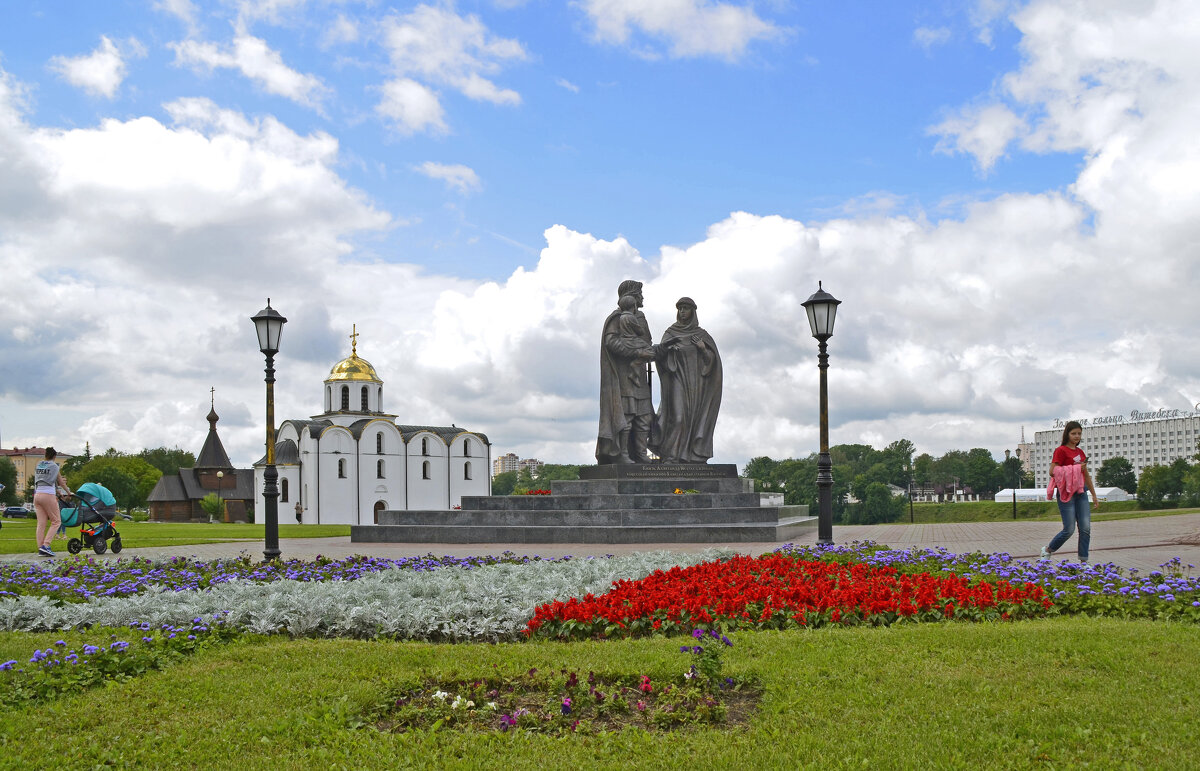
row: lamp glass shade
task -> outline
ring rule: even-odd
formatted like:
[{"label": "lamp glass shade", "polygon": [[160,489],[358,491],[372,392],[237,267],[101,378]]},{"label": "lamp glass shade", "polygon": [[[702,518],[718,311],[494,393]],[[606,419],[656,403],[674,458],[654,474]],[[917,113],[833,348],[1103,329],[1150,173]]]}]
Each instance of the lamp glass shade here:
[{"label": "lamp glass shade", "polygon": [[842,302],[823,290],[819,283],[819,290],[811,296],[802,304],[806,310],[812,336],[819,340],[825,340],[832,336],[834,328],[837,306]]},{"label": "lamp glass shade", "polygon": [[287,319],[271,307],[268,300],[267,306],[252,318],[256,328],[260,349],[264,354],[272,354],[278,351],[282,328]]}]

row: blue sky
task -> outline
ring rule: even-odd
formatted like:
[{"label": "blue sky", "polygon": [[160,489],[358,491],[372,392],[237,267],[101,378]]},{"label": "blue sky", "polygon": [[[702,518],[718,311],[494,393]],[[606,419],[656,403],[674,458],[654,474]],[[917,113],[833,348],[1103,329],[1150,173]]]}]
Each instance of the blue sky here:
[{"label": "blue sky", "polygon": [[[1189,204],[1197,195],[1190,109],[1198,99],[1187,23],[1187,3],[1114,3],[1092,13],[1081,0],[832,3],[663,0],[387,3],[347,0],[117,0],[103,3],[26,2],[7,10],[0,36],[0,117],[8,115],[0,256],[6,302],[0,311],[4,369],[33,373],[0,384],[0,442],[12,444],[199,446],[213,384],[231,452],[243,464],[257,457],[261,419],[253,349],[241,351],[244,321],[270,294],[289,317],[290,367],[280,385],[282,416],[314,414],[322,375],[342,355],[352,322],[364,332],[360,351],[379,368],[403,422],[454,422],[488,432],[497,449],[566,462],[586,462],[594,436],[594,337],[620,277],[647,281],[647,313],[656,331],[670,323],[674,296],[693,295],[735,378],[716,459],[741,463],[755,455],[806,455],[814,446],[811,357],[798,306],[820,279],[847,302],[833,351],[844,367],[835,441],[914,440],[922,451],[1012,447],[1022,425],[1037,430],[1066,415],[1189,406],[1200,398],[1187,312],[1163,304],[1130,321],[1129,298],[1171,297],[1195,287]],[[1059,301],[1064,269],[1089,290],[1080,308]],[[76,373],[79,357],[103,355],[103,372]],[[1068,376],[1064,369],[1099,359],[1105,371]],[[120,309],[72,306],[100,294]],[[1048,330],[1061,357],[1041,353]]]},{"label": "blue sky", "polygon": [[[329,132],[340,142],[340,175],[409,225],[400,239],[371,248],[380,258],[429,265],[471,278],[502,279],[537,253],[546,223],[564,223],[606,239],[622,234],[641,249],[687,244],[702,236],[705,225],[738,210],[774,213],[807,221],[842,212],[847,202],[885,192],[901,207],[922,206],[932,217],[961,216],[957,201],[1006,191],[1065,187],[1075,176],[1078,153],[1011,159],[982,178],[969,158],[934,153],[938,138],[928,133],[947,110],[974,99],[1018,61],[1015,29],[1001,23],[988,46],[955,3],[790,3],[754,9],[776,36],[751,42],[734,61],[718,54],[671,57],[666,37],[635,32],[628,47],[594,42],[586,14],[575,5],[537,1],[506,9],[487,2],[437,6],[479,21],[489,36],[519,43],[525,56],[501,61],[489,78],[520,96],[520,104],[492,104],[441,88],[446,130],[402,135],[373,113],[389,69],[388,53],[369,30],[378,18],[401,17],[413,7],[358,3],[297,3],[274,24],[265,19],[246,20],[247,34],[265,41],[291,70],[318,78],[326,89],[320,111],[268,91],[237,70],[182,67],[171,45],[186,38],[186,23],[145,0],[111,3],[30,3],[8,17],[3,51],[6,70],[33,87],[31,118],[45,126],[89,126],[109,117],[166,116],[161,105],[182,96],[204,97],[249,116],[273,114],[298,133]],[[145,57],[127,57],[128,73],[111,98],[82,96],[78,87],[48,71],[49,61],[94,50],[103,35],[126,48],[136,38]],[[195,4],[196,38],[228,47],[238,16],[234,2]],[[459,193],[412,170],[426,161],[470,167],[479,178],[478,189]],[[356,25],[358,39],[341,44],[322,40],[339,18]]]}]

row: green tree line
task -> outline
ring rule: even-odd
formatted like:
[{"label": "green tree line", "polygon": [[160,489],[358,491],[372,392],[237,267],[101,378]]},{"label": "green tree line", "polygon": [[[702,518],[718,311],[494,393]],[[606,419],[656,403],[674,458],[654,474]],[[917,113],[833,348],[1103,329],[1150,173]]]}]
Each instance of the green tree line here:
[{"label": "green tree line", "polygon": [[[893,496],[888,484],[907,490],[910,482],[915,485],[963,486],[982,496],[989,496],[1006,487],[1033,485],[1032,477],[1023,474],[1020,461],[1014,457],[997,462],[986,449],[976,448],[966,451],[954,450],[936,458],[925,452],[914,457],[915,447],[908,439],[898,439],[880,450],[865,444],[834,445],[830,449],[834,482],[832,492],[835,521],[849,524],[867,524],[896,521],[904,512],[905,496]],[[752,459],[746,466],[744,475],[755,480],[757,490],[782,492],[787,505],[808,505],[813,512],[817,506],[817,454],[813,453],[804,458],[776,460],[763,456]],[[848,503],[851,496],[860,503]]]}]

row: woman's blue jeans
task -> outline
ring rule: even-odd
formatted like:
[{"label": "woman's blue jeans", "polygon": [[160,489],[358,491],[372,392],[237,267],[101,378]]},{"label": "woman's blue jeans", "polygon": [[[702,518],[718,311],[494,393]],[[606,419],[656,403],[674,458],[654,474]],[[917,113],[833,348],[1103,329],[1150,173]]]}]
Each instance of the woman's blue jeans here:
[{"label": "woman's blue jeans", "polygon": [[1087,493],[1075,493],[1067,503],[1058,498],[1058,505],[1064,528],[1051,541],[1048,547],[1048,552],[1055,553],[1071,537],[1077,526],[1079,531],[1078,544],[1078,556],[1081,561],[1088,561],[1090,541],[1090,502]]}]

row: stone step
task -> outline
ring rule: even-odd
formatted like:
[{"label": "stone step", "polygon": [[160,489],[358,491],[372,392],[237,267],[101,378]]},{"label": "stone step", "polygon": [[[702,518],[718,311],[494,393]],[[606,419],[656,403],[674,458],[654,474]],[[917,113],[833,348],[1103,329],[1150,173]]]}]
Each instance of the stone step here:
[{"label": "stone step", "polygon": [[724,526],[742,524],[774,525],[785,520],[808,517],[808,506],[788,506],[784,507],[725,507],[702,509],[600,509],[494,510],[406,510],[380,512],[377,526],[439,527],[443,526],[512,527],[598,527],[625,528],[645,526],[664,527],[674,525],[697,526]]},{"label": "stone step", "polygon": [[355,525],[351,527],[351,542],[491,544],[520,543],[692,543],[785,542],[808,534],[816,528],[816,517],[793,517],[773,523],[739,523],[695,525],[642,525],[627,527],[586,526],[440,525]]},{"label": "stone step", "polygon": [[762,502],[761,493],[737,493],[661,494],[605,494],[583,495],[564,494],[540,495],[490,496],[463,496],[461,505],[463,510],[499,511],[504,510],[540,510],[651,509],[680,509],[730,507],[759,507]]},{"label": "stone step", "polygon": [[701,493],[753,493],[753,480],[734,477],[730,478],[698,479],[675,478],[653,479],[554,480],[549,484],[553,494],[574,495],[651,494],[672,494],[675,489],[686,490],[695,490]]}]

